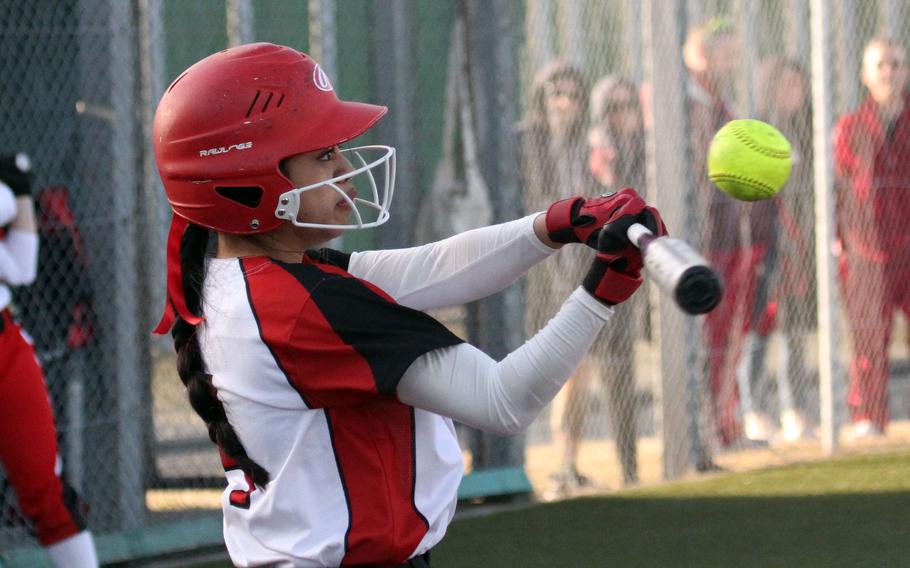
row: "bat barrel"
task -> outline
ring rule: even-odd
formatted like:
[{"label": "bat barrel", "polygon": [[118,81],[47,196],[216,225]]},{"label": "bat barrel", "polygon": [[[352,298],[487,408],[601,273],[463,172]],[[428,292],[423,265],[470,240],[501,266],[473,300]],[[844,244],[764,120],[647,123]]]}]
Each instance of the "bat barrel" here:
[{"label": "bat barrel", "polygon": [[674,291],[675,300],[682,310],[690,314],[697,315],[704,314],[712,310],[719,302],[722,296],[722,285],[716,272],[708,266],[703,265],[688,267],[680,277]]},{"label": "bat barrel", "polygon": [[670,295],[681,309],[690,314],[697,315],[707,313],[717,305],[722,297],[723,289],[719,276],[704,258],[700,255],[685,241],[669,237],[656,237],[645,227],[639,224],[634,224],[628,229],[627,234],[631,241],[642,250],[646,272],[657,283],[660,288]]}]

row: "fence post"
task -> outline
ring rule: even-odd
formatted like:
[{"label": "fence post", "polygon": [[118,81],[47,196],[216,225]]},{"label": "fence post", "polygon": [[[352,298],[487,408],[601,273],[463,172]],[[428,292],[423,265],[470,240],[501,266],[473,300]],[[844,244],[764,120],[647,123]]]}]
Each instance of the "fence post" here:
[{"label": "fence post", "polygon": [[[470,0],[465,3],[467,23],[469,71],[476,112],[480,169],[488,187],[493,189],[490,194],[494,223],[518,218],[523,211],[517,170],[513,156],[517,155],[513,133],[518,114],[516,38],[517,23],[513,1],[497,0],[491,3]],[[501,358],[523,343],[523,308],[520,288],[516,285],[496,295],[476,303],[476,313],[480,322],[474,322],[472,340],[477,346],[495,358]],[[524,436],[505,438],[479,433],[472,448],[475,464],[481,468],[512,466],[521,466],[524,462]]]},{"label": "fence post", "polygon": [[[660,125],[660,133],[655,132],[657,126],[647,129],[649,182],[655,190],[648,193],[656,196],[667,224],[683,235],[691,234],[687,212],[690,187],[686,161],[688,142],[685,132],[686,118],[685,109],[686,77],[681,52],[686,7],[684,0],[650,0],[644,3],[643,15],[646,77],[651,81],[653,124]],[[694,319],[684,315],[667,297],[656,298],[658,324],[654,326],[660,344],[661,378],[658,393],[660,430],[663,444],[663,477],[673,479],[685,474],[692,460],[693,443],[697,437],[698,403],[697,372],[695,368],[697,335]]]},{"label": "fence post", "polygon": [[[146,465],[143,459],[145,422],[136,418],[149,398],[149,376],[148,359],[139,353],[147,347],[148,330],[139,327],[141,309],[137,291],[141,262],[137,253],[137,228],[135,222],[139,208],[139,180],[136,172],[141,171],[142,163],[137,147],[142,131],[137,127],[135,90],[138,80],[135,64],[137,52],[135,38],[131,33],[136,16],[132,3],[108,0],[106,60],[110,75],[109,93],[87,91],[87,98],[90,102],[92,95],[109,97],[110,120],[103,130],[109,158],[107,172],[95,171],[96,181],[106,182],[110,207],[105,219],[109,226],[97,237],[110,240],[106,248],[111,255],[94,263],[104,278],[108,299],[94,303],[102,321],[109,322],[101,343],[106,355],[100,369],[108,378],[114,398],[110,403],[116,423],[104,433],[99,432],[100,444],[94,445],[95,460],[112,469],[109,481],[94,481],[107,487],[106,494],[116,500],[116,514],[111,520],[122,531],[142,526],[145,515],[144,478]],[[83,12],[83,18],[93,18],[94,9]],[[103,454],[105,446],[110,446],[114,455]],[[88,63],[85,69],[90,69],[98,63]]]},{"label": "fence post", "polygon": [[327,0],[308,0],[308,28],[310,53],[328,75],[332,81],[338,81],[336,27],[336,2]]},{"label": "fence post", "polygon": [[818,336],[821,439],[824,453],[829,456],[836,452],[838,444],[837,406],[840,380],[837,349],[838,322],[837,287],[834,257],[832,251],[834,232],[833,174],[831,133],[833,124],[833,109],[830,30],[828,17],[831,7],[830,0],[811,0],[810,8],[811,54],[811,77],[812,81],[815,195],[816,251],[818,307]]},{"label": "fence post", "polygon": [[227,0],[225,7],[226,34],[228,42],[228,46],[232,47],[253,41],[253,8],[249,0]]},{"label": "fence post", "polygon": [[416,94],[417,63],[415,58],[414,15],[417,9],[413,0],[391,0],[374,4],[372,40],[373,57],[374,65],[372,77],[375,100],[390,107],[390,114],[373,128],[376,139],[396,147],[396,187],[393,214],[398,221],[390,223],[372,231],[376,238],[375,247],[380,248],[402,247],[413,244],[417,214],[422,193],[420,164],[418,159],[417,136],[417,121],[420,115],[420,106]]}]

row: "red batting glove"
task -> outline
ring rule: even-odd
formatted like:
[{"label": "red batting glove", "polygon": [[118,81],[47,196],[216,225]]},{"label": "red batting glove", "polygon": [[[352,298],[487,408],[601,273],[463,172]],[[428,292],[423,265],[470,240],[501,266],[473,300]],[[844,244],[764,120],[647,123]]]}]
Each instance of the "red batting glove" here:
[{"label": "red batting glove", "polygon": [[618,192],[593,198],[574,197],[555,202],[546,211],[546,226],[549,238],[558,243],[583,243],[593,248],[597,248],[597,241],[600,230],[606,223],[624,215],[639,215],[647,206],[633,188],[626,188]]},{"label": "red batting glove", "polygon": [[652,207],[646,206],[639,214],[620,214],[607,222],[598,234],[597,253],[589,271],[583,282],[583,287],[596,298],[608,305],[615,305],[629,298],[642,284],[641,270],[644,264],[641,252],[629,239],[627,235],[628,228],[634,223],[641,223],[657,236],[667,236],[667,231],[658,211]]}]

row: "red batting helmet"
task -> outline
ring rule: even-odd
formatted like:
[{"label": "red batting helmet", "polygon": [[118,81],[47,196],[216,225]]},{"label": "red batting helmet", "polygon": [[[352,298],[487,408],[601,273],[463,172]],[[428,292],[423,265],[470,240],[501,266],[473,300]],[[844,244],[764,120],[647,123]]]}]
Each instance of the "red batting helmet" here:
[{"label": "red batting helmet", "polygon": [[256,43],[227,49],[212,55],[191,66],[172,83],[159,103],[154,121],[154,147],[158,167],[168,199],[175,213],[186,220],[208,228],[231,233],[258,233],[275,229],[282,221],[276,214],[281,196],[295,187],[279,168],[280,161],[297,154],[339,145],[364,133],[387,112],[387,107],[339,100],[322,68],[307,55],[290,48],[266,43]]},{"label": "red batting helmet", "polygon": [[[290,48],[266,43],[257,43],[232,48],[216,53],[191,66],[170,85],[159,103],[154,120],[153,135],[156,160],[169,203],[174,212],[168,239],[167,301],[164,314],[155,332],[166,333],[178,315],[193,326],[202,320],[186,307],[179,250],[187,221],[218,231],[242,234],[267,232],[286,220],[302,226],[319,226],[296,221],[300,193],[323,186],[332,187],[350,202],[376,211],[376,220],[367,223],[355,206],[356,227],[376,226],[388,219],[388,208],[394,183],[394,149],[383,145],[349,150],[359,168],[338,177],[297,189],[280,170],[282,160],[301,153],[333,147],[363,134],[387,112],[387,107],[338,100],[327,74],[309,56]],[[367,175],[371,196],[350,199],[339,184],[362,172]],[[370,170],[385,166],[384,185],[380,188]],[[379,152],[379,159],[363,158],[363,153]]]}]

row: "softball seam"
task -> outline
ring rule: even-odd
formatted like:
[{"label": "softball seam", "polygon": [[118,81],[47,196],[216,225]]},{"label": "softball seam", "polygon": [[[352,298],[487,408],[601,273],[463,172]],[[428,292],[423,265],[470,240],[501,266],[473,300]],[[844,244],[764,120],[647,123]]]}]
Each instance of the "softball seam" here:
[{"label": "softball seam", "polygon": [[752,149],[768,157],[780,159],[786,159],[790,157],[790,153],[776,150],[760,145],[753,140],[743,129],[740,125],[735,125],[731,128],[731,132],[738,140]]},{"label": "softball seam", "polygon": [[767,197],[777,193],[771,186],[756,179],[733,174],[713,173],[710,177],[711,181],[715,183],[719,182],[730,181],[744,184],[748,184],[764,191]]}]

